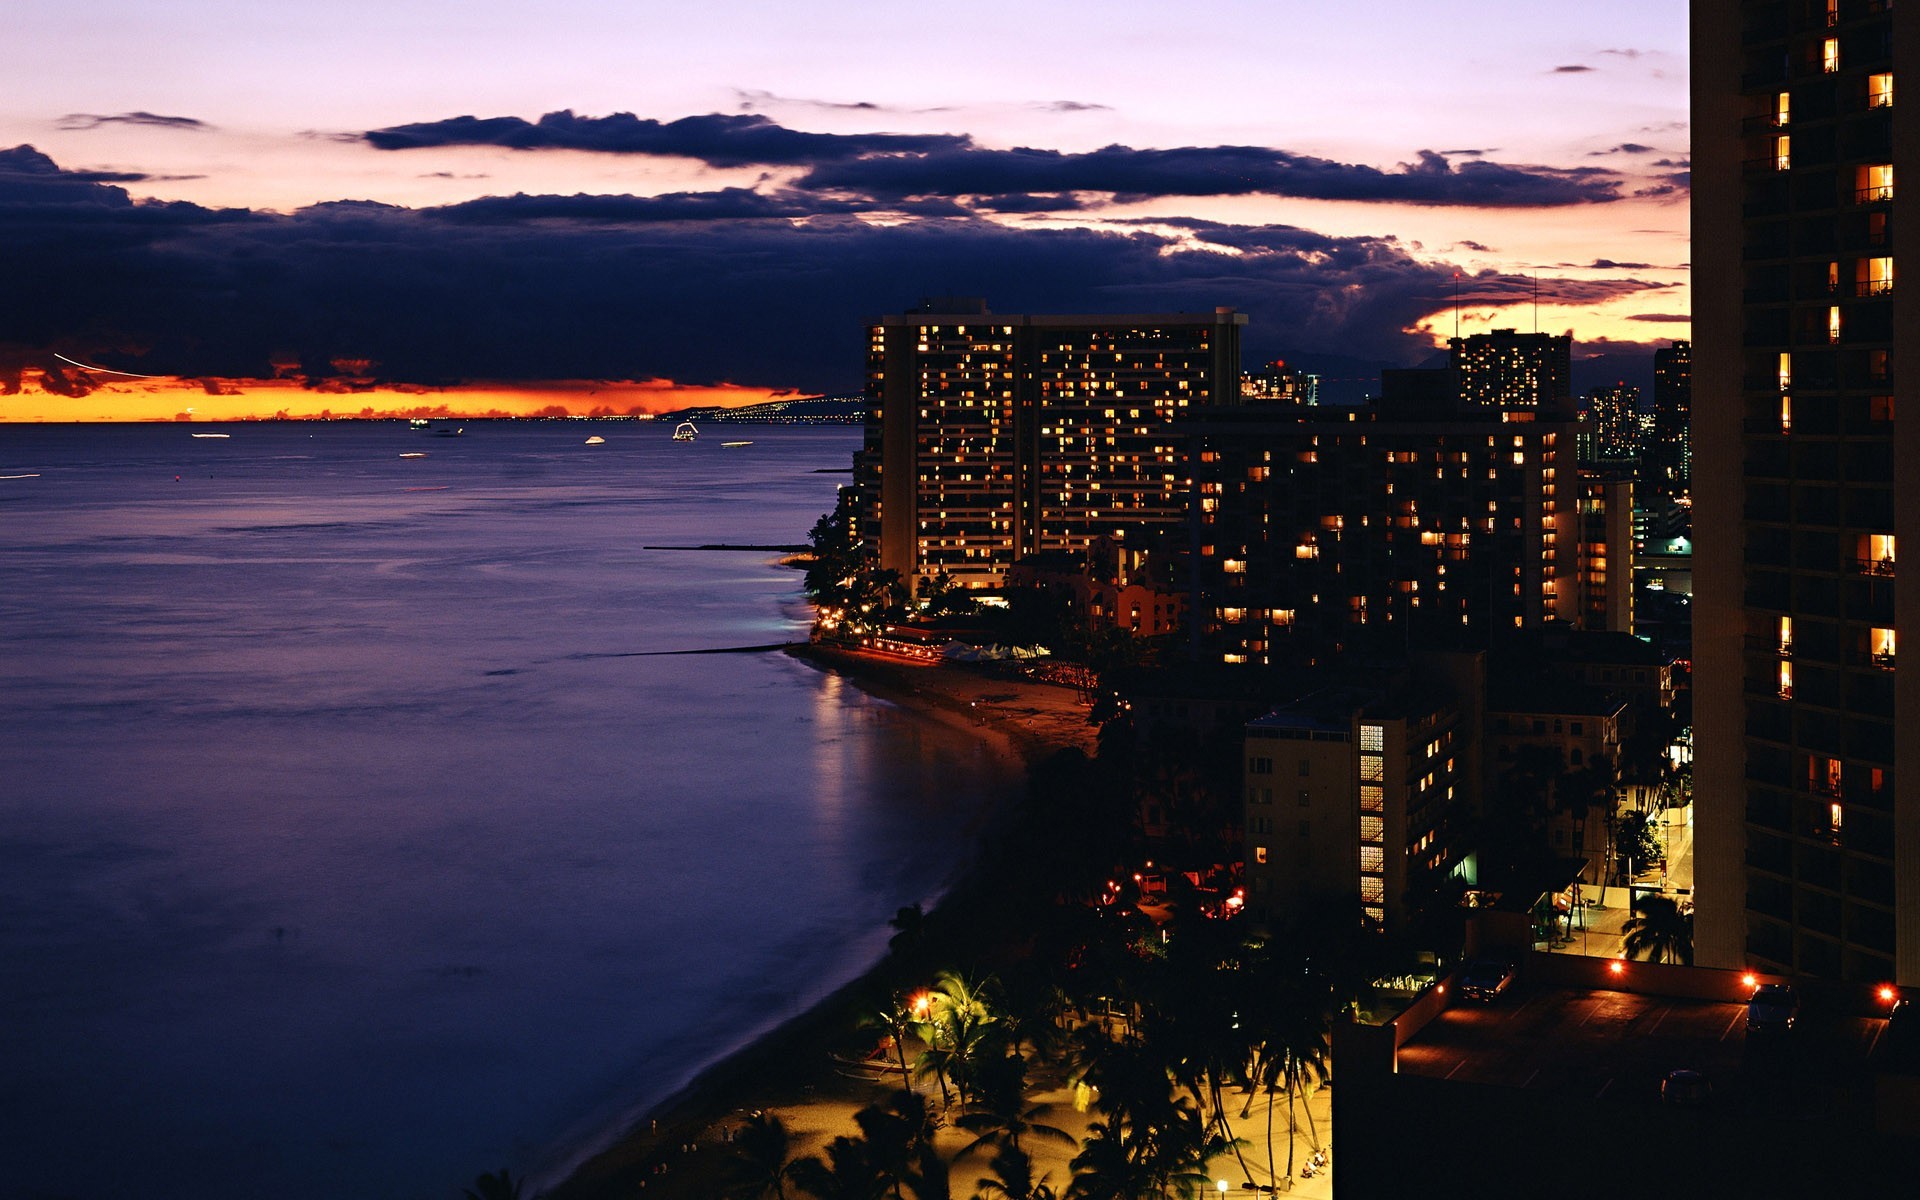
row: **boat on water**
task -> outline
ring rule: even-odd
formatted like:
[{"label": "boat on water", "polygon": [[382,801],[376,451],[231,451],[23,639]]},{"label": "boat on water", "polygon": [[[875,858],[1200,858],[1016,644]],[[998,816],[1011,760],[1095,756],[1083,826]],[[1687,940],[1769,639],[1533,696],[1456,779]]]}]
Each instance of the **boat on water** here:
[{"label": "boat on water", "polygon": [[464,427],[443,424],[431,427],[427,431],[431,436],[446,437],[456,437],[464,435]]},{"label": "boat on water", "polygon": [[679,442],[692,442],[698,438],[698,430],[690,420],[680,422],[673,431],[672,440]]},{"label": "boat on water", "polygon": [[405,452],[398,456],[403,459],[423,459],[429,456],[424,452]]},{"label": "boat on water", "polygon": [[431,421],[426,418],[414,418],[409,421],[410,427],[417,430],[423,430],[427,428],[431,425]]},{"label": "boat on water", "polygon": [[735,440],[731,441],[724,441],[722,444],[723,448],[734,448],[748,446],[754,443],[750,440]]},{"label": "boat on water", "polygon": [[605,444],[605,438],[600,436],[597,435],[587,438],[584,444],[589,446],[596,445],[601,445]]},{"label": "boat on water", "polygon": [[191,434],[190,436],[197,439],[228,439],[232,435],[225,433],[196,433]]}]

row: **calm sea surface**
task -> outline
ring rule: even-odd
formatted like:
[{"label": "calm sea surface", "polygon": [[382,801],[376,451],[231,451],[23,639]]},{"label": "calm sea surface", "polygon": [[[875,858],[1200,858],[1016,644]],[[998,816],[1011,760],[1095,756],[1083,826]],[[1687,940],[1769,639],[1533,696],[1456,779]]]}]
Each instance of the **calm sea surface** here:
[{"label": "calm sea surface", "polygon": [[476,423],[455,439],[374,423],[207,426],[84,427],[0,426],[0,477],[0,507],[0,1153],[7,1196],[439,1199],[501,1165],[543,1176],[731,1050],[845,981],[882,953],[893,909],[941,891],[985,802],[1013,783],[1004,760],[977,741],[892,707],[780,654],[661,654],[803,638],[798,574],[761,553],[648,550],[646,546],[800,542],[845,477],[855,430],[717,426],[691,446],[646,423]]}]

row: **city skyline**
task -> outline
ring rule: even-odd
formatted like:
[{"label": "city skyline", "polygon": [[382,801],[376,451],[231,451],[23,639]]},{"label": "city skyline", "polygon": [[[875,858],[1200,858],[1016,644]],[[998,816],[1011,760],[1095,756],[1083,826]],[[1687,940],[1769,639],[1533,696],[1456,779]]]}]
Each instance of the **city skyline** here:
[{"label": "city skyline", "polygon": [[[202,416],[245,403],[258,415],[401,410],[446,384],[532,398],[521,411],[657,408],[674,388],[729,386],[684,402],[741,402],[783,392],[856,390],[861,321],[931,294],[981,294],[1000,311],[1165,311],[1233,304],[1250,314],[1249,362],[1281,352],[1409,364],[1452,335],[1457,286],[1462,332],[1535,327],[1561,331],[1593,350],[1641,353],[1688,330],[1684,8],[1651,1],[1558,19],[1549,33],[1514,3],[1458,16],[1396,3],[1357,23],[1349,13],[1234,4],[1205,21],[1176,23],[1145,7],[1057,5],[1006,32],[1011,9],[991,4],[939,24],[870,6],[801,15],[749,4],[724,23],[667,10],[619,11],[580,0],[535,20],[509,7],[349,6],[235,14],[210,1],[148,10],[105,2],[28,5],[18,27],[24,67],[0,118],[1,221],[30,286],[9,303],[0,350],[1,420],[173,415],[177,388],[82,373],[41,376],[49,350],[133,372],[183,376]],[[584,399],[574,380],[654,382]],[[277,374],[279,394],[219,396]]]}]

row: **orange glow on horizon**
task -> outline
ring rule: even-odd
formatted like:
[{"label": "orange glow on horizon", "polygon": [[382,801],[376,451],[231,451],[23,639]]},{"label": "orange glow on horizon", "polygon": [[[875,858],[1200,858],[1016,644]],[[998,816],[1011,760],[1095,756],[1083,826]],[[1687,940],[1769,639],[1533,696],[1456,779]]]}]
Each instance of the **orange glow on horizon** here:
[{"label": "orange glow on horizon", "polygon": [[431,417],[458,418],[560,416],[619,416],[651,414],[695,406],[738,407],[807,394],[795,391],[734,385],[683,385],[667,379],[616,381],[592,380],[533,381],[512,383],[472,382],[441,388],[394,385],[307,387],[294,380],[256,379],[111,380],[78,397],[47,391],[38,372],[27,371],[18,391],[0,395],[0,422],[114,422]]}]

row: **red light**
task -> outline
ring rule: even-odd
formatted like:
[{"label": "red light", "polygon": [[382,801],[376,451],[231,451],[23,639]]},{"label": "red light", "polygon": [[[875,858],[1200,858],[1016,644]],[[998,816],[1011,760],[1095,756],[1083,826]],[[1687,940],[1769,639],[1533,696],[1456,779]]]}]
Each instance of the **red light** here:
[{"label": "red light", "polygon": [[1877,991],[1878,998],[1884,1003],[1892,1003],[1897,997],[1897,993],[1894,987],[1890,985],[1881,985]]},{"label": "red light", "polygon": [[1446,991],[1446,986],[1444,983],[1437,986],[1437,990],[1440,994],[1444,994]]},{"label": "red light", "polygon": [[1618,975],[1624,973],[1624,963],[1617,959],[1609,962],[1608,969],[1611,974]]},{"label": "red light", "polygon": [[1749,987],[1754,987],[1757,983],[1757,978],[1753,973],[1749,972],[1743,974],[1741,978],[1744,986]]}]

